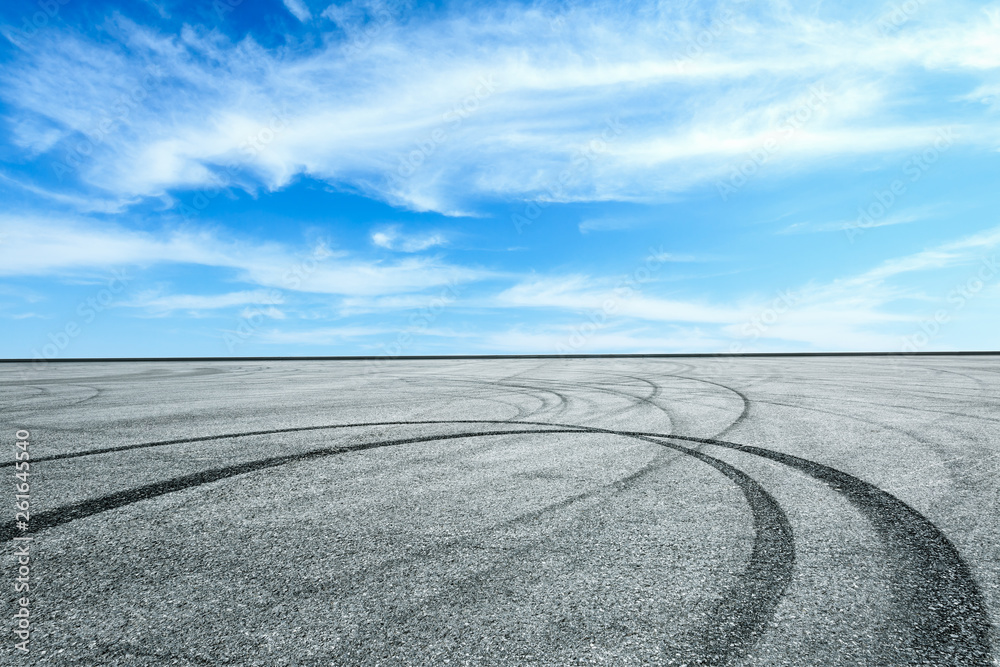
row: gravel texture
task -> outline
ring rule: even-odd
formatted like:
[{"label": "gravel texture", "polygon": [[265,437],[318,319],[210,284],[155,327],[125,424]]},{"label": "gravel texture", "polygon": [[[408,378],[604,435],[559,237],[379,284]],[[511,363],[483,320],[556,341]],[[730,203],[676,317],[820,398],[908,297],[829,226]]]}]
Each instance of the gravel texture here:
[{"label": "gravel texture", "polygon": [[[19,428],[31,431],[31,642],[28,656],[16,652],[12,633],[0,652],[0,664],[103,665],[860,665],[998,665],[1000,638],[993,623],[1000,613],[1000,357],[821,357],[51,363],[42,369],[4,363],[0,395],[7,443]],[[14,582],[17,529],[11,511],[0,529],[6,550],[5,577]],[[12,585],[4,584],[7,618],[19,609]],[[13,480],[12,455],[3,472]]]}]

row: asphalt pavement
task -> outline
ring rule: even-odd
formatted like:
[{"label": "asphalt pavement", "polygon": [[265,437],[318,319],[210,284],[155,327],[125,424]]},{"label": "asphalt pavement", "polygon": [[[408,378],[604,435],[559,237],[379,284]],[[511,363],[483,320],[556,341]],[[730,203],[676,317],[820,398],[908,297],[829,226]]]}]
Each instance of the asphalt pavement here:
[{"label": "asphalt pavement", "polygon": [[9,516],[0,528],[7,551],[5,597],[9,619],[20,610],[15,552],[31,537],[30,652],[23,655],[10,633],[0,653],[2,664],[101,665],[878,665],[1000,665],[1000,458],[1000,357],[993,356],[815,357],[114,362],[1,365],[0,402],[10,457],[2,462],[13,504],[15,432],[27,429],[31,460],[29,528],[22,531]]}]

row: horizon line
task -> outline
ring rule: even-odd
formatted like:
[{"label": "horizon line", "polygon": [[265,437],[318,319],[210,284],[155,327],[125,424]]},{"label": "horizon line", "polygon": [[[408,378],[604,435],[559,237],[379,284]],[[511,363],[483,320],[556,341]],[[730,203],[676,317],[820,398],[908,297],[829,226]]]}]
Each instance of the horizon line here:
[{"label": "horizon line", "polygon": [[254,356],[154,357],[84,357],[53,359],[0,358],[0,363],[20,363],[35,364],[99,362],[169,362],[226,361],[368,361],[372,360],[399,361],[415,360],[504,359],[636,358],[698,358],[721,357],[802,357],[913,356],[981,356],[1000,355],[1000,351],[937,351],[883,352],[759,352],[737,353],[611,353],[579,354],[512,354],[454,355],[405,355],[391,356],[387,355],[331,356],[316,355],[304,356]]}]

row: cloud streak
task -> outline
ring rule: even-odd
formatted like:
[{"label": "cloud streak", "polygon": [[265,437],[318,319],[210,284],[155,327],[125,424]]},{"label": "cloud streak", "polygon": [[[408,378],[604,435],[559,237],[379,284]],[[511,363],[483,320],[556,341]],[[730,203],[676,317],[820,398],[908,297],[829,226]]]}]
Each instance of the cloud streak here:
[{"label": "cloud streak", "polygon": [[[396,15],[374,5],[354,7],[353,14],[381,17],[365,48],[350,47],[342,26],[356,19],[328,13],[315,19],[301,0],[286,0],[289,10],[323,39],[315,49],[265,49],[248,37],[236,43],[193,25],[170,37],[115,15],[106,22],[107,44],[70,34],[41,35],[6,68],[2,95],[22,119],[11,127],[13,141],[31,154],[64,158],[83,137],[99,137],[74,173],[92,196],[155,197],[182,188],[218,187],[219,180],[249,190],[282,188],[302,174],[412,209],[456,213],[493,198],[537,198],[596,137],[608,117],[619,117],[627,130],[590,169],[576,173],[565,185],[566,201],[651,201],[723,179],[737,161],[768,143],[819,85],[827,92],[814,114],[769,160],[775,171],[820,168],[829,161],[915,149],[950,116],[961,144],[996,148],[1000,138],[988,104],[973,113],[958,101],[911,99],[912,84],[941,72],[961,72],[968,82],[964,97],[987,98],[998,84],[1000,11],[993,5],[943,18],[929,7],[893,31],[879,31],[877,24],[790,10],[781,3],[752,9],[740,3],[722,4],[729,13],[709,46],[692,57],[689,48],[716,17],[700,18],[683,10],[647,7],[636,15],[601,5],[573,7],[560,13],[519,4],[480,10],[473,16],[448,12]],[[419,170],[400,179],[398,162],[414,150],[426,150]],[[110,131],[101,131],[104,118],[125,115]],[[258,151],[246,149],[255,140],[273,134]],[[495,81],[495,91],[482,96],[483,80]],[[885,112],[904,107],[906,115]]]},{"label": "cloud streak", "polygon": [[426,234],[414,234],[408,235],[401,232],[398,226],[393,226],[371,233],[372,244],[382,248],[410,253],[419,252],[437,246],[445,245],[448,241],[443,234],[436,233]]},{"label": "cloud streak", "polygon": [[261,286],[294,291],[347,296],[371,296],[417,292],[424,289],[487,279],[494,275],[489,271],[444,263],[439,259],[410,257],[394,262],[364,261],[341,252],[333,253],[321,245],[307,251],[299,251],[277,242],[256,242],[223,237],[204,229],[170,230],[155,233],[143,232],[87,221],[66,222],[61,220],[0,216],[0,234],[5,240],[0,246],[0,276],[32,276],[70,275],[76,272],[91,272],[118,266],[150,266],[160,264],[186,264],[231,269],[239,280]]}]

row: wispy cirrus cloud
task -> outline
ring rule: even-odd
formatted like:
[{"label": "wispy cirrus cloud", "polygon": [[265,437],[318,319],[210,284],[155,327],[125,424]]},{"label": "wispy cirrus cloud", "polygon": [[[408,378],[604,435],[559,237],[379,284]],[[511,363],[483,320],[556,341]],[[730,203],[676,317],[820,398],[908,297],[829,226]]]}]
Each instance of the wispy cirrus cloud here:
[{"label": "wispy cirrus cloud", "polygon": [[[565,345],[572,332],[587,328],[590,333],[581,337],[587,350],[612,349],[701,349],[721,341],[743,341],[740,351],[788,349],[790,343],[798,349],[875,351],[900,349],[899,326],[912,328],[922,315],[900,311],[893,306],[916,299],[941,306],[946,295],[922,295],[906,285],[908,274],[952,271],[986,262],[997,263],[995,250],[1000,246],[1000,228],[994,228],[904,256],[888,259],[865,271],[828,282],[791,285],[782,294],[746,294],[736,298],[667,298],[657,295],[655,282],[625,293],[614,287],[614,280],[581,275],[535,277],[521,281],[496,295],[495,306],[507,308],[538,309],[560,314],[559,321],[569,324],[516,328],[507,333],[524,345],[549,341],[548,352],[556,352],[555,344]],[[671,337],[648,332],[648,322],[673,327]],[[625,340],[621,328],[633,330]],[[715,351],[726,351],[726,346],[715,346]],[[617,340],[612,348],[600,346]]]},{"label": "wispy cirrus cloud", "polygon": [[866,229],[905,224],[927,220],[933,217],[935,211],[942,207],[924,207],[916,209],[901,210],[876,219],[870,217],[859,219],[824,222],[814,222],[810,221],[793,223],[778,231],[779,234],[789,234],[823,232],[842,231],[859,228]]},{"label": "wispy cirrus cloud", "polygon": [[441,233],[415,234],[405,234],[401,231],[399,226],[389,226],[373,232],[371,238],[373,244],[386,249],[410,253],[419,252],[433,247],[447,245],[447,238]]},{"label": "wispy cirrus cloud", "polygon": [[[578,335],[577,327],[566,325],[548,325],[536,327],[521,326],[485,335],[482,342],[485,349],[498,350],[513,354],[536,353],[569,353],[584,354],[615,350],[631,353],[696,352],[712,352],[724,349],[727,340],[725,336],[716,336],[696,327],[671,327],[669,331],[656,330],[649,327],[622,326],[612,325],[586,335]],[[570,341],[578,341],[575,346]]]},{"label": "wispy cirrus cloud", "polygon": [[[184,264],[231,269],[239,280],[261,286],[300,292],[352,296],[370,296],[411,293],[430,288],[483,280],[493,275],[490,271],[446,263],[436,258],[409,257],[393,262],[365,261],[342,251],[331,252],[322,244],[310,249],[296,249],[280,243],[235,238],[201,228],[169,229],[156,232],[140,231],[87,220],[71,220],[0,215],[0,234],[5,238],[0,247],[0,276],[54,276],[99,271],[109,267]],[[31,256],[31,262],[19,260]]]},{"label": "wispy cirrus cloud", "polygon": [[612,218],[593,218],[581,221],[578,225],[579,231],[583,234],[587,234],[592,232],[613,231],[618,231],[632,228],[644,222],[624,217],[614,217]]},{"label": "wispy cirrus cloud", "polygon": [[716,261],[718,258],[714,256],[667,252],[657,252],[649,256],[651,259],[658,262],[685,263],[701,262]]},{"label": "wispy cirrus cloud", "polygon": [[306,4],[301,0],[282,0],[285,6],[291,14],[293,14],[299,21],[304,22],[311,20],[312,16],[310,11]]},{"label": "wispy cirrus cloud", "polygon": [[[776,140],[780,147],[768,161],[774,173],[823,168],[829,161],[914,150],[944,123],[955,126],[959,144],[997,149],[1000,138],[989,104],[972,110],[961,98],[985,99],[998,83],[1000,10],[995,3],[962,13],[929,1],[898,30],[879,30],[876,14],[867,20],[774,4],[721,3],[715,11],[727,15],[709,45],[692,56],[690,47],[717,17],[680,6],[619,9],[603,4],[562,9],[514,4],[463,12],[383,13],[364,48],[350,48],[337,24],[351,19],[329,11],[315,19],[302,0],[287,0],[288,9],[321,37],[316,48],[265,49],[249,37],[235,43],[203,28],[188,26],[178,35],[163,34],[118,16],[108,17],[102,42],[67,33],[41,35],[7,65],[2,94],[20,120],[10,126],[12,141],[32,154],[50,156],[62,165],[82,137],[90,137],[90,148],[65,178],[98,197],[156,197],[180,188],[216,187],[222,182],[249,190],[282,188],[303,174],[410,209],[457,213],[489,198],[537,198],[558,181],[563,201],[653,201],[724,178],[742,159]],[[944,72],[962,72],[965,88],[950,99],[912,95],[913,84]],[[601,129],[609,117],[623,125],[622,135],[604,145],[590,168],[559,177],[601,138]],[[781,135],[805,104],[813,104],[808,119],[786,138]],[[418,169],[402,175],[399,161],[416,151],[422,155]],[[824,92],[818,105],[809,102],[818,88]],[[355,7],[367,17],[375,4]]]},{"label": "wispy cirrus cloud", "polygon": [[220,294],[195,295],[191,294],[162,294],[158,292],[149,292],[140,294],[128,301],[122,303],[121,306],[147,309],[153,312],[165,314],[175,311],[210,311],[254,304],[272,304],[281,303],[284,299],[282,294],[275,290],[245,290]]},{"label": "wispy cirrus cloud", "polygon": [[[607,310],[617,317],[629,317],[655,321],[724,323],[738,320],[742,314],[739,308],[723,305],[714,305],[705,301],[670,299],[646,295],[630,287],[628,291],[616,286],[614,281],[595,279],[587,276],[576,275],[558,278],[544,278],[521,282],[497,295],[497,305],[524,308],[565,309],[577,311],[596,311]],[[614,304],[611,308],[604,307],[607,303]]]}]

